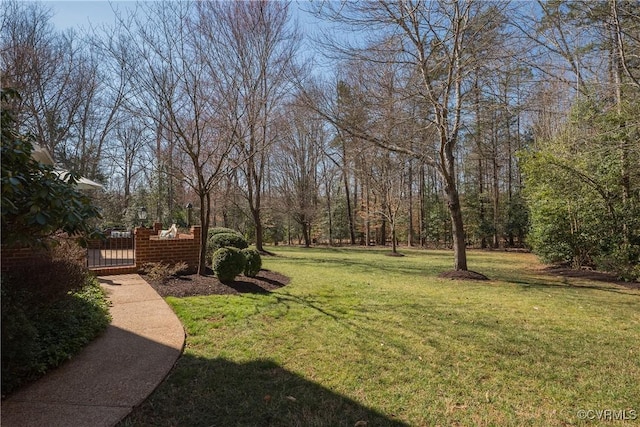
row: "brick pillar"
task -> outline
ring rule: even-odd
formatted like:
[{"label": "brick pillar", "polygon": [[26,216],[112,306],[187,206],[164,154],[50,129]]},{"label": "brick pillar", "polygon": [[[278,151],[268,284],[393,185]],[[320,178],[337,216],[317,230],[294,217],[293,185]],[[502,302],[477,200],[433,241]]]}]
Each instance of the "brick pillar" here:
[{"label": "brick pillar", "polygon": [[153,232],[153,230],[142,227],[138,227],[134,229],[135,241],[135,259],[136,267],[138,270],[142,268],[142,265],[149,261],[150,251],[150,237]]},{"label": "brick pillar", "polygon": [[162,223],[158,222],[155,222],[153,225],[153,229],[154,233],[153,234],[157,236],[162,229]]},{"label": "brick pillar", "polygon": [[196,241],[198,247],[199,247],[201,239],[201,226],[197,225],[198,226],[192,226],[191,229],[190,233],[194,236],[194,241]]}]

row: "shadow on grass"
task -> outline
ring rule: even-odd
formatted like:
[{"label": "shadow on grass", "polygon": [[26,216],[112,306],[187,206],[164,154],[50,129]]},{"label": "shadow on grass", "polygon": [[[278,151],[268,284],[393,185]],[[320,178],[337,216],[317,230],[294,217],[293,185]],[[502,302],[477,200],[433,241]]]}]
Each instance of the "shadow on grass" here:
[{"label": "shadow on grass", "polygon": [[270,270],[262,269],[257,276],[251,278],[244,276],[237,276],[235,280],[227,282],[223,282],[224,285],[240,293],[268,294],[275,290],[285,286],[289,283],[290,279],[288,277],[278,275],[278,273],[274,273]]},{"label": "shadow on grass", "polygon": [[264,294],[268,294],[272,291],[263,288],[252,282],[246,281],[241,279],[237,279],[233,281],[226,281],[221,283],[226,286],[240,293]]},{"label": "shadow on grass", "polygon": [[166,381],[154,394],[121,423],[119,427],[145,425],[234,426],[352,426],[357,425],[380,426],[405,426],[408,425],[371,409],[287,370],[270,360],[257,360],[246,363],[236,363],[220,358],[210,359],[188,355],[183,355]]},{"label": "shadow on grass", "polygon": [[[638,288],[628,284],[613,281],[609,282],[601,281],[602,285],[594,283],[574,283],[567,278],[579,279],[583,278],[582,276],[558,275],[562,278],[560,282],[551,283],[541,280],[541,277],[524,279],[520,278],[506,278],[501,280],[520,286],[523,289],[563,289],[561,288],[580,290],[594,290],[621,294],[630,295],[634,294],[633,290]],[[587,279],[591,282],[594,279]]]},{"label": "shadow on grass", "polygon": [[620,280],[612,274],[597,271],[576,269],[560,267],[548,267],[541,271],[549,275],[559,276],[565,278],[585,279],[586,280],[617,285],[633,289],[640,289],[640,282],[627,282]]},{"label": "shadow on grass", "polygon": [[383,261],[377,263],[373,260],[364,260],[341,258],[325,258],[319,259],[287,255],[286,259],[304,265],[316,266],[324,264],[333,267],[344,268],[349,269],[354,272],[367,272],[378,271],[384,273],[416,274],[419,275],[433,275],[447,267],[444,263],[441,265],[425,265],[397,264],[391,264],[393,259],[402,259],[405,257],[390,257],[383,253],[379,253],[380,258],[388,259],[389,266]]},{"label": "shadow on grass", "polygon": [[[523,274],[517,275],[509,274],[505,269],[489,269],[487,273],[492,281],[499,281],[519,285],[524,289],[529,288],[537,288],[541,289],[550,288],[557,289],[562,288],[606,291],[614,293],[627,294],[640,289],[640,283],[634,283],[619,281],[613,275],[592,271],[583,271],[564,268],[546,268],[524,278]],[[422,264],[383,262],[378,262],[374,264],[369,259],[365,260],[349,258],[327,258],[317,259],[287,254],[286,258],[296,263],[315,266],[325,264],[330,267],[343,268],[356,272],[371,272],[375,271],[384,273],[409,274],[437,279],[444,267],[443,263]],[[410,254],[418,257],[439,255],[427,252],[417,252]],[[348,252],[348,250],[331,248],[331,252]],[[555,280],[547,281],[546,278],[552,278],[556,276]],[[385,256],[385,252],[379,252],[380,256]],[[474,282],[468,281],[465,283],[474,285]]]}]

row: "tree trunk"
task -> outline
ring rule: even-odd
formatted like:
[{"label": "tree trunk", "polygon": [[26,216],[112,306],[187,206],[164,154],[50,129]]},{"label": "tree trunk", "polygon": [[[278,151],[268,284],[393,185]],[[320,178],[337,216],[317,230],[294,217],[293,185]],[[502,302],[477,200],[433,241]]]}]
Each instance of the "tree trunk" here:
[{"label": "tree trunk", "polygon": [[[486,217],[485,216],[484,188],[484,172],[482,156],[482,152],[479,147],[478,162],[478,186],[479,208],[479,224],[484,225]],[[484,232],[481,232],[481,248],[486,249],[487,245],[487,241],[486,236]]]},{"label": "tree trunk", "polygon": [[392,252],[393,254],[397,254],[397,247],[396,236],[395,223],[393,222],[391,222],[391,232],[392,248]]},{"label": "tree trunk", "polygon": [[[366,215],[365,231],[366,239],[365,246],[369,246],[371,241],[371,234],[370,211],[370,207],[371,203],[370,198],[369,187],[367,183],[365,196],[366,204],[365,208],[366,210],[365,216]],[[367,180],[368,182],[368,177]]]},{"label": "tree trunk", "polygon": [[494,151],[492,160],[493,166],[493,208],[494,212],[493,223],[493,248],[497,248],[500,246],[499,229],[500,224],[499,221],[500,216],[499,213],[500,204],[499,197],[500,197],[499,192],[498,170],[499,166],[497,162],[497,147]]},{"label": "tree trunk", "polygon": [[197,272],[198,275],[206,275],[206,253],[208,233],[210,218],[209,220],[210,212],[210,193],[201,193],[199,196],[201,209],[200,210],[200,220],[201,226],[200,233],[200,249],[199,262]]},{"label": "tree trunk", "polygon": [[452,222],[452,233],[454,256],[454,269],[458,271],[467,271],[466,247],[465,236],[462,213],[458,192],[455,186],[448,183],[445,186],[445,190],[447,197],[447,202],[451,220]]},{"label": "tree trunk", "polygon": [[301,225],[303,234],[304,244],[305,248],[309,248],[311,246],[310,229],[310,224],[306,221],[302,221]]},{"label": "tree trunk", "polygon": [[413,193],[412,189],[413,183],[413,162],[409,159],[408,180],[408,227],[407,233],[408,235],[407,240],[407,244],[410,248],[413,244],[414,237],[413,220]]},{"label": "tree trunk", "polygon": [[345,192],[347,212],[349,228],[350,244],[355,245],[356,244],[355,235],[355,228],[353,212],[351,202],[349,183],[349,177],[347,167],[347,153],[344,139],[342,142],[342,155],[343,161],[342,170]]},{"label": "tree trunk", "polygon": [[343,175],[345,191],[346,202],[348,221],[350,241],[351,246],[356,244],[355,233],[355,228],[352,208],[351,203],[350,191],[349,186],[347,171],[343,171]]},{"label": "tree trunk", "polygon": [[331,194],[330,190],[327,190],[326,193],[327,204],[328,216],[328,232],[329,246],[333,246],[333,228],[332,213]]},{"label": "tree trunk", "polygon": [[444,184],[444,189],[447,199],[447,204],[451,220],[452,245],[454,252],[454,269],[457,271],[464,271],[468,270],[467,263],[465,234],[461,207],[458,190],[456,183],[455,165],[455,161],[451,144],[443,144],[443,161],[440,172],[442,176]]},{"label": "tree trunk", "polygon": [[263,225],[261,219],[259,210],[255,209],[256,210],[252,209],[252,213],[254,221],[256,238],[256,249],[260,252],[264,252],[263,245]]},{"label": "tree trunk", "polygon": [[420,244],[421,248],[426,246],[426,227],[427,223],[426,212],[426,181],[425,166],[423,163],[420,167],[420,185],[419,189],[420,209],[420,220],[419,224]]}]

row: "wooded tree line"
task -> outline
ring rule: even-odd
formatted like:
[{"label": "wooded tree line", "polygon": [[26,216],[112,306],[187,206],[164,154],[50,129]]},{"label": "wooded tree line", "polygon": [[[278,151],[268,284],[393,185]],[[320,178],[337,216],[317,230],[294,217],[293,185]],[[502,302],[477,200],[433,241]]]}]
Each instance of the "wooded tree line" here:
[{"label": "wooded tree line", "polygon": [[20,132],[33,134],[61,166],[103,183],[107,189],[96,196],[102,209],[104,225],[134,224],[139,207],[145,206],[154,220],[187,225],[186,203],[194,204],[204,231],[215,224],[242,230],[262,251],[264,243],[337,244],[401,244],[454,248],[456,269],[467,270],[465,247],[531,247],[547,261],[605,267],[636,278],[640,241],[640,133],[638,129],[640,77],[640,4],[636,1],[481,2],[440,0],[399,2],[321,2],[304,6],[323,24],[314,30],[298,25],[295,2],[147,2],[120,12],[115,26],[65,33],[54,29],[47,4],[6,2],[2,16],[2,86],[18,89],[23,98],[13,106]]}]

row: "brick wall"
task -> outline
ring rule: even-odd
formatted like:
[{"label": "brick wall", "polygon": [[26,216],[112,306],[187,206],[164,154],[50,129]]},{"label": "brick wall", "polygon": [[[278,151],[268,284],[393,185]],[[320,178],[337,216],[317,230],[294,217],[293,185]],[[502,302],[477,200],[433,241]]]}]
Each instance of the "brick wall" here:
[{"label": "brick wall", "polygon": [[183,262],[188,264],[190,272],[196,272],[199,261],[200,239],[200,226],[191,227],[190,234],[179,234],[177,238],[161,239],[158,235],[162,227],[155,224],[153,229],[141,228],[136,228],[135,233],[135,252],[136,266],[139,270],[145,263],[154,262],[172,263]]},{"label": "brick wall", "polygon": [[[180,262],[186,262],[191,273],[197,271],[199,260],[200,238],[200,226],[192,226],[189,234],[179,234],[177,238],[165,239],[160,239],[158,235],[162,228],[161,224],[156,223],[152,229],[140,228],[135,228],[135,266],[96,267],[90,269],[97,275],[112,275],[134,273],[138,272],[145,263],[158,262],[174,264]],[[42,252],[31,248],[19,248],[15,249],[2,247],[1,260],[1,269],[3,273],[21,266],[27,265],[43,257]]]},{"label": "brick wall", "polygon": [[41,260],[47,257],[46,253],[42,250],[34,248],[9,248],[3,246],[1,250],[1,271],[5,273],[17,268],[27,266],[33,263],[33,262]]}]

